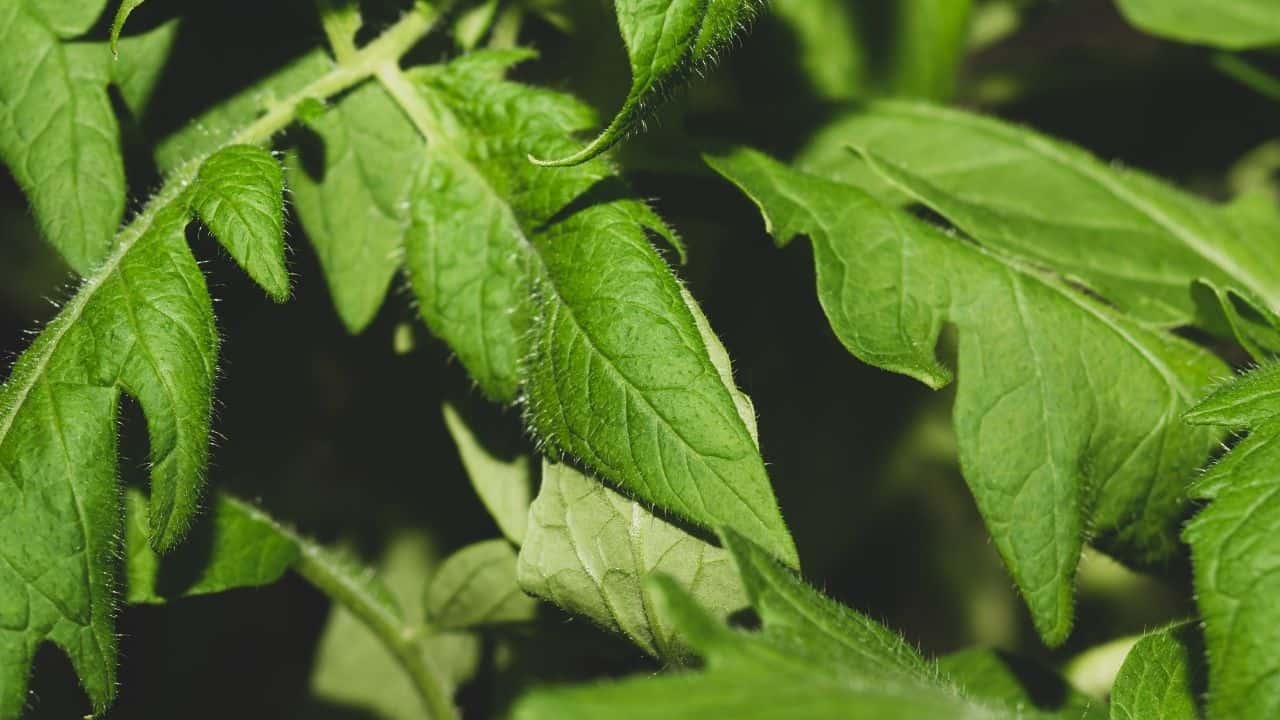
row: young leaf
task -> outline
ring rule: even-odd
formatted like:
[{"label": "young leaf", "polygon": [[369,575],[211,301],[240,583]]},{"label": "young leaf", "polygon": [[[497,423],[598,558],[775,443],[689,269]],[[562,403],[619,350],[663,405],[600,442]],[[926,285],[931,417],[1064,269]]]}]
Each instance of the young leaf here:
[{"label": "young leaf", "polygon": [[669,616],[705,660],[707,669],[582,687],[536,691],[518,703],[514,715],[517,720],[592,718],[689,718],[722,717],[766,719],[780,718],[882,718],[893,720],[933,718],[1033,720],[1047,715],[968,699],[951,687],[935,667],[921,659],[905,642],[882,627],[819,595],[772,560],[766,552],[730,531],[725,539],[742,571],[765,628],[756,634],[729,629],[708,613],[671,578],[657,574],[649,586],[658,611]]},{"label": "young leaf", "polygon": [[0,392],[0,542],[7,551],[0,572],[0,629],[0,683],[0,716],[14,715],[23,706],[29,663],[39,644],[48,639],[68,653],[96,709],[105,708],[114,693],[115,641],[112,633],[114,558],[120,527],[120,499],[116,484],[116,414],[121,391],[137,399],[145,415],[151,446],[150,544],[160,552],[177,544],[195,513],[206,463],[218,338],[204,278],[185,243],[191,193],[178,192],[159,200],[122,234],[112,252],[18,361]]},{"label": "young leaf", "polygon": [[223,149],[204,162],[191,192],[192,208],[244,270],[276,301],[282,302],[289,297],[289,280],[284,262],[283,209],[283,173],[280,163],[267,152],[255,146],[235,145]]},{"label": "young leaf", "polygon": [[[1057,645],[1067,637],[1072,619],[1072,581],[1088,528],[1097,542],[1145,563],[1157,563],[1174,551],[1179,522],[1188,502],[1182,485],[1216,444],[1218,434],[1184,426],[1181,415],[1227,367],[1204,350],[1121,315],[1042,272],[945,233],[900,210],[885,205],[855,187],[793,171],[758,153],[743,151],[708,162],[760,205],[768,228],[781,246],[800,234],[813,241],[819,299],[839,339],[859,359],[938,387],[949,382],[952,373],[935,358],[934,347],[944,321],[959,327],[959,384],[954,413],[962,468],[985,521],[1046,642]],[[1110,392],[1110,385],[1123,380],[1125,393]]]},{"label": "young leaf", "polygon": [[764,4],[761,0],[614,0],[615,8],[631,67],[632,83],[622,107],[606,129],[585,147],[571,154],[551,156],[557,159],[534,161],[544,165],[568,166],[585,162],[598,156],[633,132],[664,94],[690,74],[712,63],[717,55],[729,46],[738,32],[751,21]]},{"label": "young leaf", "polygon": [[1184,537],[1191,544],[1197,601],[1203,618],[1209,662],[1208,718],[1215,719],[1263,720],[1280,714],[1280,657],[1274,649],[1280,645],[1280,576],[1277,564],[1275,529],[1280,525],[1280,434],[1280,415],[1275,398],[1280,397],[1280,365],[1267,365],[1221,388],[1188,414],[1188,422],[1248,429],[1250,434],[1196,482],[1192,494],[1211,503],[1188,524]]},{"label": "young leaf", "polygon": [[1259,215],[1226,211],[1140,173],[1110,166],[1078,149],[1022,128],[967,113],[927,105],[898,102],[876,102],[844,117],[823,132],[823,145],[809,148],[807,161],[825,175],[828,167],[839,164],[839,145],[860,148],[869,166],[898,193],[929,206],[981,243],[1034,260],[1078,280],[1141,319],[1163,325],[1186,325],[1197,320],[1197,310],[1190,286],[1198,280],[1229,291],[1271,318],[1280,307],[1280,279],[1261,269],[1280,265],[1280,245],[1266,240],[1280,231],[1280,223]]},{"label": "young leaf", "polygon": [[1198,703],[1203,691],[1203,679],[1201,675],[1202,645],[1192,625],[1183,625],[1151,633],[1138,642],[1129,653],[1116,679],[1111,695],[1111,720],[1144,720],[1151,717],[1166,720],[1199,720],[1203,717]]},{"label": "young leaf", "polygon": [[1236,50],[1280,44],[1280,7],[1271,0],[1117,0],[1118,7],[1130,22],[1147,32],[1185,42],[1216,46]]},{"label": "young leaf", "polygon": [[957,71],[967,45],[970,13],[973,0],[903,0],[896,3],[897,23],[891,86],[896,95],[941,100],[947,100],[954,94]]},{"label": "young leaf", "polygon": [[482,625],[508,623],[532,620],[536,611],[536,602],[522,592],[516,581],[516,553],[504,538],[471,544],[448,557],[436,571],[427,589],[424,606],[428,623],[434,628],[442,630],[460,630]]},{"label": "young leaf", "polygon": [[106,45],[71,41],[92,26],[106,0],[77,0],[52,4],[26,0],[3,0],[0,4],[0,106],[0,157],[29,199],[44,236],[76,271],[84,275],[105,257],[124,211],[125,181],[118,126],[107,94],[112,61]]},{"label": "young leaf", "polygon": [[[130,488],[125,495],[126,511],[124,545],[125,600],[134,604],[163,603],[175,598],[223,592],[231,589],[264,585],[277,581],[298,559],[299,549],[297,539],[259,509],[236,498],[223,494],[215,496],[211,509],[194,530],[207,545],[201,542],[190,543],[161,559],[149,545],[148,502],[141,492]],[[161,567],[168,569],[177,568],[181,583],[174,587],[167,579],[175,574],[162,575]]]},{"label": "young leaf", "polygon": [[625,636],[650,655],[674,659],[688,654],[687,643],[663,617],[655,614],[642,588],[643,578],[657,569],[674,577],[708,610],[723,619],[748,603],[726,552],[653,515],[640,503],[632,501],[566,465],[544,462],[541,488],[531,508],[529,531],[518,558],[517,575],[520,586],[526,591]]},{"label": "young leaf", "polygon": [[464,467],[477,494],[508,540],[520,546],[524,541],[528,522],[532,491],[532,473],[528,456],[521,455],[509,461],[495,457],[482,445],[457,411],[448,403],[443,408],[445,423],[457,447]]}]

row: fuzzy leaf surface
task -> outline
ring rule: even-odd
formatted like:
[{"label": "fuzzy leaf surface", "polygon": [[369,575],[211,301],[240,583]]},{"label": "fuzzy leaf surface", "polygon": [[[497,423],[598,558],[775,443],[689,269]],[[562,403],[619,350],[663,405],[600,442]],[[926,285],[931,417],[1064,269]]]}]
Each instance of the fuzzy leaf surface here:
[{"label": "fuzzy leaf surface", "polygon": [[[962,469],[993,538],[1046,641],[1059,644],[1071,629],[1073,580],[1088,527],[1096,543],[1121,550],[1138,562],[1157,563],[1173,552],[1187,498],[1183,485],[1216,444],[1219,434],[1185,426],[1180,417],[1227,367],[1203,349],[1119,314],[1040,271],[948,234],[849,185],[794,171],[756,152],[741,151],[709,162],[762,207],[768,229],[780,245],[801,234],[813,240],[819,299],[837,336],[851,353],[867,362],[938,387],[950,381],[952,372],[935,358],[934,347],[944,321],[959,328],[958,386],[954,415]],[[1111,391],[1123,377],[1124,393]]]},{"label": "fuzzy leaf surface", "polygon": [[279,162],[266,151],[255,146],[235,145],[220,150],[203,163],[192,192],[191,203],[194,211],[247,274],[278,302],[287,300],[289,292],[289,278],[284,262],[283,171]]},{"label": "fuzzy leaf surface", "polygon": [[538,162],[549,165],[570,166],[595,158],[634,132],[655,104],[690,74],[714,62],[718,54],[727,50],[735,37],[763,7],[761,0],[615,0],[614,5],[632,73],[632,84],[622,107],[604,131],[586,146],[571,154],[549,156],[555,159]]},{"label": "fuzzy leaf surface", "polygon": [[1202,663],[1203,647],[1192,626],[1184,625],[1151,633],[1138,642],[1129,653],[1116,678],[1110,697],[1111,720],[1143,720],[1147,718],[1160,718],[1164,720],[1199,720],[1203,717],[1199,704],[1203,691]]},{"label": "fuzzy leaf surface", "polygon": [[1197,602],[1203,619],[1209,667],[1208,717],[1212,720],[1260,720],[1280,713],[1280,601],[1280,550],[1276,540],[1280,521],[1280,418],[1276,399],[1280,397],[1280,365],[1266,365],[1221,388],[1188,414],[1189,422],[1222,425],[1250,433],[1193,485],[1194,496],[1211,502],[1188,525],[1184,536],[1191,546]]},{"label": "fuzzy leaf surface", "polygon": [[765,628],[759,632],[732,630],[702,608],[674,579],[658,574],[648,586],[658,612],[668,615],[705,661],[705,669],[579,687],[536,691],[517,705],[514,715],[518,720],[593,718],[676,718],[732,717],[759,720],[778,718],[886,718],[890,720],[937,718],[1033,720],[1050,716],[965,698],[934,666],[921,658],[906,642],[883,627],[820,595],[750,542],[730,532],[725,537]]},{"label": "fuzzy leaf surface", "polygon": [[202,275],[185,241],[191,195],[184,193],[145,213],[21,357],[0,392],[0,544],[5,562],[0,567],[0,716],[15,716],[24,702],[30,662],[39,644],[50,640],[68,654],[96,710],[104,709],[114,694],[115,640],[112,627],[116,553],[123,515],[116,477],[116,418],[121,392],[132,396],[142,408],[150,441],[151,499],[147,522],[150,543],[158,552],[171,548],[183,537],[196,511],[206,465],[218,340],[209,296]]}]

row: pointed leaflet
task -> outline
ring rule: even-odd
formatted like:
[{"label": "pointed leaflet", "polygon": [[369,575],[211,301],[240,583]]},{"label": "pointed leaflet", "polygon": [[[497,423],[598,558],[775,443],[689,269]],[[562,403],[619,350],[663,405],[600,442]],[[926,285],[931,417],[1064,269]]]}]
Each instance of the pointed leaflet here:
[{"label": "pointed leaflet", "polygon": [[569,154],[550,156],[556,159],[536,161],[542,164],[560,166],[574,165],[597,157],[636,129],[643,119],[671,88],[697,70],[712,63],[718,54],[726,50],[738,32],[751,21],[764,4],[761,0],[615,0],[614,4],[632,72],[632,84],[622,107],[606,129],[585,147]]},{"label": "pointed leaflet", "polygon": [[[656,570],[672,577],[704,607],[721,620],[747,605],[746,596],[727,552],[652,514],[643,503],[624,497],[568,465],[544,462],[540,492],[528,514],[531,524],[519,556],[518,578],[523,589],[625,636],[648,653],[672,661],[688,656],[689,646],[665,618],[656,614],[643,589],[644,578]],[[750,399],[734,386],[728,355],[690,294],[681,292],[694,318],[718,373],[734,399],[740,416],[756,442],[756,421]]]},{"label": "pointed leaflet", "polygon": [[118,54],[118,48],[119,40],[125,24],[128,18],[136,8],[140,6],[146,0],[121,0],[112,21],[109,33],[109,44],[113,55]]},{"label": "pointed leaflet", "polygon": [[1045,274],[948,235],[898,209],[887,207],[856,188],[793,171],[757,153],[745,151],[709,162],[759,204],[779,245],[804,234],[813,240],[819,298],[838,337],[852,353],[867,362],[917,378],[936,388],[950,380],[950,370],[938,362],[933,351],[943,322],[959,327],[959,387],[954,411],[962,468],[981,512],[1045,639],[1054,645],[1066,638],[1072,620],[1072,582],[1087,529],[1098,544],[1122,550],[1140,562],[1157,563],[1172,552],[1185,503],[1184,484],[1215,444],[1218,434],[1184,426],[1179,416],[1226,367],[1207,352],[1127,318]]},{"label": "pointed leaflet", "polygon": [[932,663],[925,662],[906,642],[883,627],[820,595],[747,541],[730,533],[725,541],[737,560],[765,629],[759,632],[732,631],[706,612],[672,579],[659,574],[650,585],[653,602],[692,642],[706,662],[706,669],[578,687],[536,691],[516,705],[516,720],[596,718],[661,718],[668,720],[719,717],[763,719],[853,719],[916,720],[920,718],[954,718],[960,720],[1034,720],[1050,717],[1024,708],[970,699],[954,688]]},{"label": "pointed leaflet", "polygon": [[29,198],[43,234],[77,272],[86,273],[105,256],[124,211],[125,182],[118,127],[107,93],[111,57],[105,45],[69,41],[87,30],[101,11],[106,0],[87,0],[47,3],[30,0],[1,0],[0,9],[0,111],[0,157]]},{"label": "pointed leaflet", "polygon": [[963,112],[904,102],[875,102],[845,116],[824,130],[821,142],[808,148],[802,164],[820,174],[853,173],[858,165],[847,158],[849,145],[864,150],[868,162],[892,193],[922,202],[982,243],[1032,259],[1079,280],[1139,318],[1165,325],[1191,324],[1198,316],[1190,285],[1197,280],[1231,291],[1272,319],[1280,308],[1280,279],[1262,269],[1280,265],[1280,245],[1269,241],[1280,229],[1280,224],[1257,213],[1231,212],[1173,188],[1147,175],[1105,164],[1084,151],[1025,129]]},{"label": "pointed leaflet", "polygon": [[520,455],[509,461],[493,456],[482,444],[458,412],[450,404],[444,404],[443,411],[446,426],[457,447],[464,467],[475,491],[505,536],[516,545],[523,543],[527,528],[532,491],[532,473],[528,456]]},{"label": "pointed leaflet", "polygon": [[21,357],[0,392],[0,588],[0,716],[16,715],[24,701],[30,660],[39,644],[50,639],[69,655],[96,709],[105,708],[114,693],[115,643],[112,627],[114,555],[120,528],[119,494],[116,485],[116,413],[121,391],[135,397],[145,414],[151,445],[152,498],[149,521],[151,545],[162,551],[174,545],[182,536],[196,508],[206,462],[217,339],[210,301],[202,276],[185,242],[189,196],[185,194],[145,213],[120,239],[116,248]]},{"label": "pointed leaflet", "polygon": [[1117,0],[1118,7],[1130,22],[1145,31],[1180,41],[1221,47],[1236,50],[1280,44],[1280,6],[1272,0]]},{"label": "pointed leaflet", "polygon": [[244,270],[276,301],[281,302],[289,297],[289,280],[284,261],[283,219],[283,172],[279,162],[263,149],[252,146],[238,145],[226,148],[204,161],[192,192],[191,207]]},{"label": "pointed leaflet", "polygon": [[339,315],[350,332],[362,331],[373,319],[385,297],[401,261],[401,249],[409,223],[408,206],[425,145],[416,130],[387,94],[375,84],[366,84],[339,100],[331,110],[309,123],[322,142],[322,156],[317,153],[318,172],[311,174],[305,155],[291,154],[289,161],[289,180],[300,221],[317,253]]},{"label": "pointed leaflet", "polygon": [[[566,95],[503,81],[507,68],[532,54],[523,50],[473,53],[440,68],[421,68],[412,73],[425,114],[431,118],[433,137],[420,171],[423,182],[412,197],[412,220],[405,249],[405,264],[424,320],[434,333],[446,340],[472,376],[492,399],[513,401],[519,384],[520,337],[527,327],[529,285],[535,238],[563,224],[556,217],[597,183],[606,182],[614,173],[603,160],[561,171],[539,168],[526,161],[530,152],[563,150],[572,146],[571,132],[592,125],[592,114],[585,106]],[[623,207],[632,201],[620,200],[614,203]]]},{"label": "pointed leaflet", "polygon": [[1202,662],[1203,648],[1193,626],[1187,624],[1153,632],[1137,643],[1129,653],[1116,678],[1110,697],[1111,720],[1145,720],[1152,717],[1167,720],[1199,720],[1202,716],[1199,705],[1203,692]]},{"label": "pointed leaflet", "polygon": [[1188,414],[1188,421],[1250,430],[1249,435],[1212,467],[1194,486],[1193,494],[1211,503],[1188,524],[1184,538],[1191,544],[1197,600],[1204,623],[1209,665],[1208,717],[1212,720],[1260,720],[1280,714],[1280,593],[1280,544],[1276,536],[1280,523],[1280,400],[1280,365],[1267,365],[1220,389]]}]

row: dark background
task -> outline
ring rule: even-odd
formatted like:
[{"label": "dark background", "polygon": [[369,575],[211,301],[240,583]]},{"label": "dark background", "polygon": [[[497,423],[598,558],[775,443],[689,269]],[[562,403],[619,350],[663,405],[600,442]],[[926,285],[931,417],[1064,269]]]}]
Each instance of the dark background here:
[{"label": "dark background", "polygon": [[[1191,613],[1186,566],[1177,564],[1158,580],[1131,576],[1095,559],[1082,569],[1078,632],[1052,655],[1041,648],[956,471],[947,395],[858,363],[836,342],[817,304],[806,243],[775,250],[754,208],[725,183],[697,170],[694,151],[729,138],[787,156],[834,108],[817,98],[794,63],[795,40],[782,26],[765,18],[717,70],[677,96],[655,130],[619,153],[632,182],[684,236],[692,255],[681,272],[734,358],[738,382],[757,404],[763,450],[811,581],[838,599],[891,625],[932,655],[978,642],[1057,661],[1101,641]],[[485,429],[521,443],[518,408],[487,408],[446,349],[417,325],[407,291],[393,292],[374,325],[357,338],[346,334],[334,313],[315,257],[297,223],[289,227],[294,298],[280,307],[267,301],[203,231],[191,230],[194,249],[205,265],[223,336],[211,483],[250,498],[313,538],[351,545],[372,562],[391,536],[407,528],[425,530],[445,552],[497,533],[469,486],[438,410],[446,398],[482,418]],[[1033,3],[1017,33],[965,60],[955,102],[1015,119],[1215,196],[1226,197],[1225,173],[1234,161],[1277,132],[1277,106],[1214,70],[1206,50],[1163,43],[1130,30],[1107,1]],[[120,696],[110,718],[361,718],[374,716],[312,698],[308,686],[316,644],[329,612],[327,599],[293,576],[269,587],[122,611]],[[126,125],[132,198],[157,185],[149,148],[213,102],[234,92],[324,40],[310,3],[226,0],[214,3],[151,2],[129,22],[133,31],[183,17],[178,43],[146,116]],[[550,609],[515,645],[537,671],[519,681],[489,667],[460,697],[470,717],[496,714],[521,683],[592,677],[653,666],[633,648]],[[12,360],[68,291],[71,277],[36,237],[13,180],[0,174],[0,353]],[[608,16],[584,6],[576,40],[535,19],[528,22],[521,40],[541,50],[543,58],[519,70],[523,78],[580,93],[608,115],[625,92],[626,64]],[[32,717],[75,718],[88,709],[66,659],[49,647],[37,658]],[[136,407],[125,409],[121,469],[127,482],[141,482],[147,442]],[[893,2],[851,0],[870,29],[891,24]],[[416,346],[408,355],[393,352],[392,336],[404,322],[412,325]],[[428,42],[415,57],[436,62],[453,52],[445,40]],[[873,58],[891,55],[887,33],[871,33]],[[395,15],[395,2],[368,20],[375,31]],[[995,78],[1012,84],[1000,97],[984,91]]]}]

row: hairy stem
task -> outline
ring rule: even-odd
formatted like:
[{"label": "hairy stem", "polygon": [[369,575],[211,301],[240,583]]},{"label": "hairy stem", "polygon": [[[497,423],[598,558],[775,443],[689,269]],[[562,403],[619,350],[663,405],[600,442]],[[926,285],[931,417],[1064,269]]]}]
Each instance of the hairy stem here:
[{"label": "hairy stem", "polygon": [[294,564],[295,571],[310,583],[345,607],[370,629],[393,654],[414,683],[431,720],[455,720],[460,716],[452,702],[441,672],[433,666],[421,643],[422,633],[407,624],[373,596],[365,586],[352,581],[349,573],[341,572],[318,546],[300,542],[300,555]]}]

